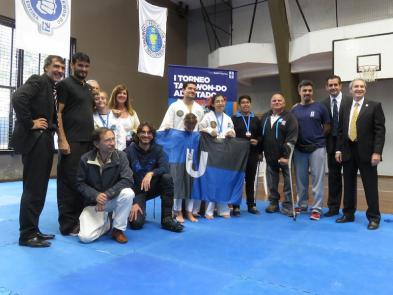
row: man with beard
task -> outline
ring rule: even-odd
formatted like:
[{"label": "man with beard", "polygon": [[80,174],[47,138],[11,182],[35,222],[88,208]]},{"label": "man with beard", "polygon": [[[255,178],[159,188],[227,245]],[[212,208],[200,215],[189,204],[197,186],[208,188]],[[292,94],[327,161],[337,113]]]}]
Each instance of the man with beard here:
[{"label": "man with beard", "polygon": [[330,120],[328,112],[326,108],[323,104],[314,101],[313,96],[313,82],[308,80],[302,80],[298,86],[298,92],[302,101],[291,110],[298,121],[298,138],[294,152],[294,159],[296,175],[298,198],[296,213],[308,212],[308,197],[309,175],[309,170],[311,170],[312,182],[313,203],[310,218],[312,220],[319,220],[321,215],[323,202],[324,186],[323,182],[325,170],[326,146],[326,141],[325,136],[330,130]]},{"label": "man with beard", "polygon": [[132,229],[141,229],[145,223],[146,211],[146,201],[161,195],[161,228],[175,232],[182,232],[183,226],[172,217],[173,197],[173,182],[172,178],[169,174],[169,166],[167,157],[160,145],[154,143],[155,131],[152,125],[147,122],[138,125],[135,141],[125,150],[131,168],[133,172],[134,184],[134,190],[136,194],[129,218],[130,225]]},{"label": "man with beard", "polygon": [[[202,107],[195,101],[197,86],[195,82],[190,81],[183,84],[183,99],[179,99],[175,102],[170,105],[166,113],[159,129],[160,130],[175,129],[185,131],[184,118],[188,113],[192,113],[196,115],[198,123],[201,121],[204,115],[204,111]],[[176,216],[177,220],[182,223],[184,222],[184,219],[182,211],[182,200],[189,196],[180,196],[176,195],[176,186],[175,191],[173,211]],[[187,216],[190,221],[195,222],[198,220],[193,216],[194,200],[190,199],[186,199],[186,206]],[[194,131],[197,131],[197,124],[194,129]]]},{"label": "man with beard", "polygon": [[44,74],[40,76],[36,75],[31,76],[22,86],[17,89],[13,96],[12,101],[17,119],[11,143],[16,153],[22,153],[23,171],[23,191],[21,199],[20,214],[20,233],[19,244],[23,246],[36,247],[50,247],[50,242],[46,241],[54,238],[54,235],[41,233],[38,226],[40,215],[44,206],[50,173],[52,167],[54,150],[53,133],[57,130],[56,109],[56,103],[54,93],[55,83],[59,82],[64,76],[64,59],[58,56],[50,55],[45,59],[44,66]]},{"label": "man with beard", "polygon": [[71,62],[71,67],[73,75],[65,79],[58,84],[57,91],[57,95],[59,103],[58,115],[59,133],[59,155],[57,177],[57,198],[58,202],[60,231],[62,235],[77,235],[79,231],[79,216],[83,209],[83,203],[82,198],[76,188],[76,177],[79,161],[82,155],[89,151],[91,144],[91,135],[94,127],[93,120],[93,98],[89,85],[85,82],[90,66],[90,57],[84,53],[78,52],[73,55]]}]

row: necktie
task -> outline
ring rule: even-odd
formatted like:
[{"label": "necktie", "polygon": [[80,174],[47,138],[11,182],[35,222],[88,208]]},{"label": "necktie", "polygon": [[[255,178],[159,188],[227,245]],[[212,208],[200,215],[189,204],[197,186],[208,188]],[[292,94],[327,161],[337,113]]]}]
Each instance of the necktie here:
[{"label": "necktie", "polygon": [[338,110],[337,101],[334,97],[333,102],[333,119],[332,130],[332,134],[333,136],[337,136],[338,124]]},{"label": "necktie", "polygon": [[349,132],[349,137],[351,141],[356,141],[357,137],[357,131],[356,124],[358,116],[359,110],[359,104],[357,103],[355,103],[354,109],[351,120]]},{"label": "necktie", "polygon": [[57,92],[56,87],[54,84],[53,91],[54,107],[53,124],[54,125],[53,128],[56,128],[58,124],[57,114],[58,110],[58,105]]}]

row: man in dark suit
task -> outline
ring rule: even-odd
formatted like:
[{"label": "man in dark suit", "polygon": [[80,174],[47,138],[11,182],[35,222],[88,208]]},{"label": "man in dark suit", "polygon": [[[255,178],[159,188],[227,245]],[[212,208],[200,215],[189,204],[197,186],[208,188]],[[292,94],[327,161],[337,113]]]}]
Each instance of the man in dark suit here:
[{"label": "man in dark suit", "polygon": [[378,181],[377,166],[381,160],[382,153],[385,139],[385,119],[381,104],[378,102],[367,100],[364,96],[366,92],[366,82],[361,79],[355,79],[349,85],[350,91],[353,97],[353,101],[343,104],[340,111],[337,151],[336,152],[336,160],[343,163],[344,177],[344,201],[343,216],[336,220],[337,223],[353,222],[356,209],[357,173],[359,169],[364,189],[368,208],[366,214],[369,221],[368,229],[373,230],[379,228],[380,218],[378,191]]},{"label": "man in dark suit", "polygon": [[13,96],[12,101],[17,118],[11,144],[16,153],[22,154],[23,170],[23,191],[21,199],[20,212],[20,233],[19,244],[23,246],[36,247],[50,247],[50,242],[46,241],[54,238],[54,235],[44,234],[40,232],[38,225],[40,215],[44,206],[48,183],[52,166],[54,150],[53,134],[56,130],[57,126],[56,113],[56,106],[54,90],[54,85],[63,78],[65,68],[63,59],[58,56],[50,55],[45,59],[44,66],[44,74],[40,76],[34,75],[29,78],[26,83],[17,89]]},{"label": "man in dark suit", "polygon": [[335,158],[339,118],[340,106],[347,100],[351,100],[351,99],[342,95],[342,85],[341,78],[335,75],[331,75],[326,80],[326,90],[330,96],[322,101],[328,110],[331,122],[331,131],[326,136],[326,142],[328,165],[329,172],[328,177],[328,184],[329,192],[327,204],[329,209],[323,216],[328,217],[338,215],[341,203],[342,195],[342,163],[337,162]]}]

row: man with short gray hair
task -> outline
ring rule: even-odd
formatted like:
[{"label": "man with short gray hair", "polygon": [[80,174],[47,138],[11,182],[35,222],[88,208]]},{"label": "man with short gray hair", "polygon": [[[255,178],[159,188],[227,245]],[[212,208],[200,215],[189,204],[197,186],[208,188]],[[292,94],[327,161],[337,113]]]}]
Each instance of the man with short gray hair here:
[{"label": "man with short gray hair", "polygon": [[361,79],[355,79],[349,85],[353,100],[343,105],[340,114],[340,121],[338,131],[338,141],[336,155],[336,159],[339,163],[343,163],[344,179],[344,201],[343,216],[336,220],[337,223],[353,222],[355,217],[357,190],[357,172],[360,171],[362,181],[368,207],[366,214],[369,221],[368,230],[374,230],[379,227],[380,219],[378,188],[378,179],[377,166],[380,162],[385,140],[385,118],[381,103],[369,100],[365,98],[366,90],[366,82]]},{"label": "man with short gray hair", "polygon": [[23,170],[23,191],[21,199],[20,214],[20,233],[19,244],[23,246],[36,247],[50,247],[50,242],[46,241],[54,238],[54,235],[48,234],[43,234],[39,229],[38,225],[40,215],[44,206],[50,173],[52,167],[54,150],[54,142],[53,137],[54,133],[57,129],[57,122],[56,111],[57,105],[55,91],[54,92],[55,84],[63,78],[65,66],[63,57],[50,55],[45,59],[44,66],[44,74],[40,76],[36,75],[31,76],[22,86],[17,89],[12,98],[12,103],[17,117],[11,143],[16,153],[22,154]]}]

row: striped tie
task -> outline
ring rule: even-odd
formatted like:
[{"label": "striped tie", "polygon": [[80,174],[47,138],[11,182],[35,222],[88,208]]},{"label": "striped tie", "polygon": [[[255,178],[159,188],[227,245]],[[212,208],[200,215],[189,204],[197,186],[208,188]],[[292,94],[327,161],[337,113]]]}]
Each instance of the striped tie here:
[{"label": "striped tie", "polygon": [[359,103],[355,103],[354,110],[352,115],[351,124],[350,122],[349,136],[350,140],[354,142],[357,138],[357,129],[356,124],[359,112]]}]

